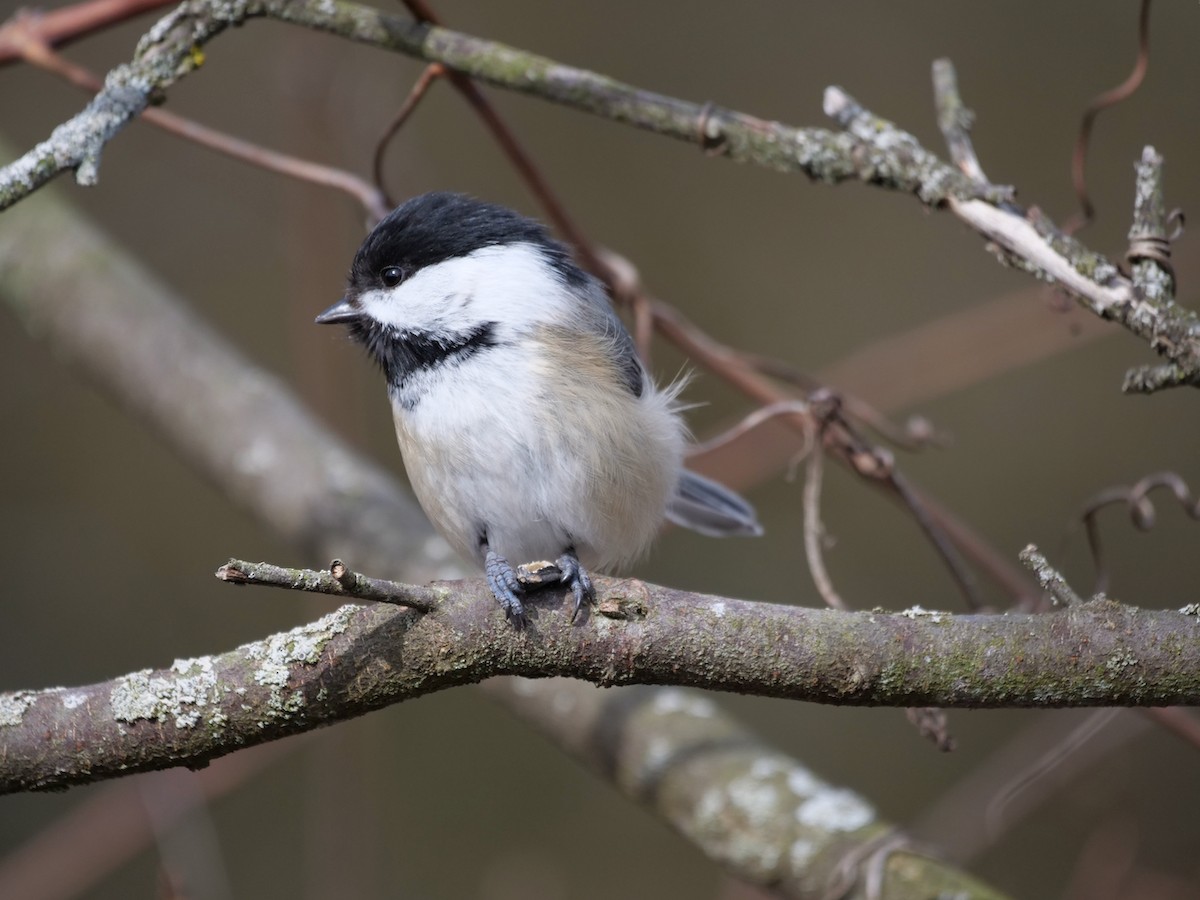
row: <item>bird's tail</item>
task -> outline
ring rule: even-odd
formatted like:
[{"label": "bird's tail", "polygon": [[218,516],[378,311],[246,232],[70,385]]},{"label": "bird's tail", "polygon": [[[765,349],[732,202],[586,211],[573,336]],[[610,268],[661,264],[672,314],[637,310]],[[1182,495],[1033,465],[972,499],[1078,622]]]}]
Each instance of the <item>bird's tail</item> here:
[{"label": "bird's tail", "polygon": [[746,536],[759,536],[764,532],[753,507],[744,498],[716,482],[685,469],[681,475],[675,494],[668,506],[666,517],[673,523],[711,537]]}]

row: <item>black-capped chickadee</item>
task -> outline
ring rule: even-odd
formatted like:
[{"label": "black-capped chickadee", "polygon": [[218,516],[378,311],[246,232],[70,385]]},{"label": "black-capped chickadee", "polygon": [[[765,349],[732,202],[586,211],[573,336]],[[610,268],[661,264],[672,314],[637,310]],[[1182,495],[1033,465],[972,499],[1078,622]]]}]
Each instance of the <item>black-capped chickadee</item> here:
[{"label": "black-capped chickadee", "polygon": [[609,570],[630,563],[647,549],[665,519],[712,536],[761,534],[753,508],[723,486],[682,468],[687,434],[676,399],[680,385],[658,389],[640,362],[632,339],[614,312],[600,283],[580,269],[543,226],[508,209],[454,193],[437,192],[410,199],[382,220],[361,245],[350,269],[346,296],[316,318],[318,324],[345,324],[386,375],[399,446],[416,496],[435,527],[458,552],[483,564],[490,588],[510,619],[523,623],[522,586],[511,563],[553,559],[575,596],[575,614],[594,593],[587,569]]}]

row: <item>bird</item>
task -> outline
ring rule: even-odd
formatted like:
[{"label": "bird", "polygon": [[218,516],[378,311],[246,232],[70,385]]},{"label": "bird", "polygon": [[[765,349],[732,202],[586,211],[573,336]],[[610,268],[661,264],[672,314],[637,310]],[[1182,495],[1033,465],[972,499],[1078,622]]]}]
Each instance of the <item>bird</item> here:
[{"label": "bird", "polygon": [[573,261],[571,253],[541,223],[504,206],[455,192],[437,191],[405,200],[374,227],[353,258],[343,298],[316,317],[316,324],[343,325],[380,368],[386,380],[397,439],[413,492],[437,531],[464,557],[482,565],[489,588],[511,622],[524,627],[526,588],[513,565],[551,559],[574,596],[573,620],[596,595],[590,572],[621,570],[644,554],[666,520],[711,536],[762,534],[754,508],[734,491],[683,467],[689,439],[679,400],[683,379],[660,389],[648,372],[600,282]]}]

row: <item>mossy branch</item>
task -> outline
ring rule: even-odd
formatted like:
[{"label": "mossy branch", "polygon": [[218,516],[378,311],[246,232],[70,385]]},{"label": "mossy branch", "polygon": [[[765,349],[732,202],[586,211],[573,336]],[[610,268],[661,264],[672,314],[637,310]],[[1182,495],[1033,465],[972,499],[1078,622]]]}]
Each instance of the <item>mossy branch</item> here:
[{"label": "mossy branch", "polygon": [[352,578],[338,579],[326,573],[231,561],[217,573],[223,580],[354,595],[359,590],[400,605],[345,606],[319,621],[216,656],[177,661],[165,670],[139,672],[89,687],[0,694],[0,791],[51,788],[172,765],[196,766],[236,749],[343,720],[383,706],[499,675],[570,676],[605,686],[636,684],[684,686],[842,705],[970,707],[1153,706],[1200,704],[1200,617],[1189,611],[1144,611],[1099,598],[1043,615],[955,615],[913,607],[901,613],[833,611],[758,603],[680,591],[633,580],[597,579],[598,595],[582,622],[571,624],[572,602],[555,589],[531,594],[529,627],[514,630],[482,581],[444,582],[425,587]]}]

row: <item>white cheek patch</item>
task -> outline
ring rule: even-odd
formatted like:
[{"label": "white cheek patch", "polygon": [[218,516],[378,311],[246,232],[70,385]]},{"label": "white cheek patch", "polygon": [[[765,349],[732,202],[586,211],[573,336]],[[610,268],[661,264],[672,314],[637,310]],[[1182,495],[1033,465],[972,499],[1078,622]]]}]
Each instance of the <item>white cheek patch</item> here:
[{"label": "white cheek patch", "polygon": [[393,310],[398,304],[390,291],[372,290],[359,295],[358,299],[361,311],[374,320],[383,324],[399,324],[394,321]]},{"label": "white cheek patch", "polygon": [[396,287],[365,292],[359,299],[364,312],[381,324],[394,327],[403,332],[422,331],[460,332],[475,327],[482,321],[497,321],[516,328],[553,320],[558,312],[567,312],[573,305],[572,298],[536,246],[525,242],[481,248],[466,256],[449,259],[422,269]]}]

